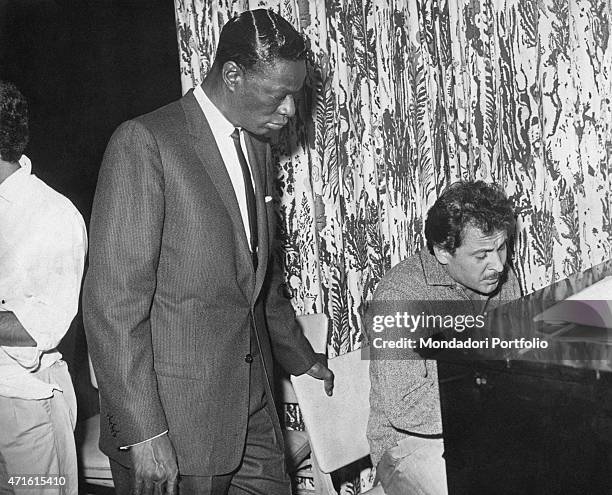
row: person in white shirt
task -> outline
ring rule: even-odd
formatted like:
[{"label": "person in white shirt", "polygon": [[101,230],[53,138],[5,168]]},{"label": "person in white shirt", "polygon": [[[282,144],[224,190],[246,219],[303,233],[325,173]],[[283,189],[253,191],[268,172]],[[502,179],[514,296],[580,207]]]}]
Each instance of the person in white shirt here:
[{"label": "person in white shirt", "polygon": [[77,462],[73,431],[76,419],[76,398],[67,366],[57,348],[76,314],[87,246],[87,236],[83,218],[71,202],[32,174],[30,161],[23,153],[28,141],[28,109],[26,99],[12,83],[0,81],[0,474],[0,493],[47,494],[77,494]]}]

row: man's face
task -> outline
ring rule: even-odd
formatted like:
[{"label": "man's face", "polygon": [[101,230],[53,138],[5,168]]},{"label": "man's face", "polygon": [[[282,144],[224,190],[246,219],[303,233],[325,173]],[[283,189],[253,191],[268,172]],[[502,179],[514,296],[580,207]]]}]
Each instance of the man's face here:
[{"label": "man's face", "polygon": [[468,226],[463,229],[461,246],[452,254],[441,248],[435,247],[434,252],[439,262],[443,264],[446,270],[453,279],[467,289],[478,294],[489,295],[498,288],[505,266],[507,255],[507,235],[505,231],[498,231],[486,236],[478,227]]},{"label": "man's face", "polygon": [[236,115],[236,124],[257,135],[264,135],[272,131],[279,131],[295,113],[296,109],[295,99],[302,87],[306,73],[305,61],[291,61],[280,59],[268,64],[247,70],[240,79],[236,88]]}]

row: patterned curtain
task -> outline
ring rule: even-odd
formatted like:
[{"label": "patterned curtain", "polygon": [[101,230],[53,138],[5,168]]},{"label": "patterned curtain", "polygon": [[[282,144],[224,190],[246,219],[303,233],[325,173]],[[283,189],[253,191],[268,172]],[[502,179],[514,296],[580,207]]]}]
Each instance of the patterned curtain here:
[{"label": "patterned curtain", "polygon": [[210,66],[221,25],[237,11],[265,6],[276,10],[308,36],[313,53],[303,99],[294,122],[275,139],[273,148],[278,159],[277,198],[281,229],[281,250],[297,313],[326,312],[330,318],[330,356],[358,348],[363,338],[359,312],[385,272],[394,264],[423,246],[423,217],[444,186],[460,178],[480,178],[501,183],[515,202],[519,218],[514,261],[524,291],[530,292],[611,257],[612,113],[612,49],[610,45],[611,0],[309,0],[175,0],[183,90],[199,82]]}]

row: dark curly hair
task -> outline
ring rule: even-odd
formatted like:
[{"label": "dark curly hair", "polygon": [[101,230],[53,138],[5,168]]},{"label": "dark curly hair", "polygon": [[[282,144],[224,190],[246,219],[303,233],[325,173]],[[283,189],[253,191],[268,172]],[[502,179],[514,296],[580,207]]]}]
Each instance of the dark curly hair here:
[{"label": "dark curly hair", "polygon": [[243,12],[226,23],[221,32],[215,58],[214,64],[221,68],[227,61],[233,61],[243,69],[248,70],[267,64],[279,59],[293,61],[306,60],[308,52],[305,38],[287,21],[274,11],[265,9],[257,9]]},{"label": "dark curly hair", "polygon": [[425,224],[425,235],[428,249],[433,254],[434,245],[440,247],[453,255],[462,242],[462,232],[466,226],[472,226],[478,228],[487,236],[497,231],[505,231],[509,239],[513,236],[516,225],[516,221],[512,203],[507,197],[501,187],[496,184],[488,184],[483,181],[460,181],[452,184],[444,191],[429,210]]},{"label": "dark curly hair", "polygon": [[29,139],[28,120],[28,105],[26,100],[22,94],[14,84],[0,80],[0,159],[9,162],[17,162],[23,154]]}]

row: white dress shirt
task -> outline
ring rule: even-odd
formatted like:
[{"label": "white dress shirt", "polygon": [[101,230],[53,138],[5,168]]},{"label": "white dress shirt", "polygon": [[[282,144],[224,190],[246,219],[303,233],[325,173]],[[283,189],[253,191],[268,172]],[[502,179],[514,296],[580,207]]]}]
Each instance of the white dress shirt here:
[{"label": "white dress shirt", "polygon": [[31,162],[24,155],[19,161],[21,167],[0,184],[0,311],[11,311],[28,333],[37,342],[37,347],[0,347],[0,396],[30,399],[50,398],[53,394],[54,385],[46,384],[32,376],[31,372],[49,367],[60,359],[62,355],[55,349],[68,329],[78,309],[79,296],[87,247],[87,234],[82,216],[68,199],[48,186],[31,173]]},{"label": "white dress shirt", "polygon": [[[194,95],[200,106],[210,126],[231,181],[239,206],[247,239],[250,239],[250,231],[246,196],[242,171],[234,143],[231,135],[235,128],[211,101],[202,89],[201,85],[197,85],[194,89]],[[244,139],[244,131],[240,128],[240,143],[251,173],[251,181],[252,179],[252,168],[246,150]]]}]

